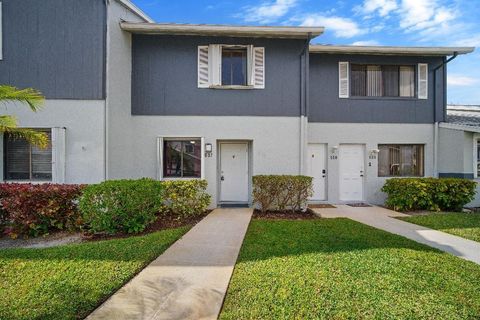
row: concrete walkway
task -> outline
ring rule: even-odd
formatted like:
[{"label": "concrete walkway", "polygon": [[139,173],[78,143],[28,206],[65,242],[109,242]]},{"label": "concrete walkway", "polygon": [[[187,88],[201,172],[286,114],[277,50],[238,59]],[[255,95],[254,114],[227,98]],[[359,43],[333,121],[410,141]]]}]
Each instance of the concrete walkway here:
[{"label": "concrete walkway", "polygon": [[87,319],[130,319],[217,319],[240,249],[254,209],[237,209],[216,209],[200,222],[129,282],[92,313]]},{"label": "concrete walkway", "polygon": [[345,205],[338,205],[337,208],[317,209],[313,209],[320,217],[329,218],[345,217],[359,222],[391,233],[396,234],[454,255],[467,260],[480,264],[480,243],[460,237],[425,227],[402,221],[393,217],[409,216],[404,214],[383,208],[374,206],[370,207],[352,207]]}]

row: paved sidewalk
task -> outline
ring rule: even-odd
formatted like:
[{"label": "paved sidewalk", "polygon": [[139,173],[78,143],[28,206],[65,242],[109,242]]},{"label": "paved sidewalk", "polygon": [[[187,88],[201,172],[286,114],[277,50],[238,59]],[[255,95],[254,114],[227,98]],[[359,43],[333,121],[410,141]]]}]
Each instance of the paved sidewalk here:
[{"label": "paved sidewalk", "polygon": [[407,216],[407,215],[383,208],[374,206],[370,207],[352,207],[345,205],[337,205],[337,208],[317,209],[313,209],[320,217],[329,218],[346,217],[364,224],[399,235],[423,244],[430,246],[459,257],[480,264],[480,243],[460,237],[403,221],[393,218],[396,217]]},{"label": "paved sidewalk", "polygon": [[226,209],[216,209],[200,222],[130,281],[90,315],[87,320],[108,319],[217,319],[240,249],[254,209],[241,208]]}]

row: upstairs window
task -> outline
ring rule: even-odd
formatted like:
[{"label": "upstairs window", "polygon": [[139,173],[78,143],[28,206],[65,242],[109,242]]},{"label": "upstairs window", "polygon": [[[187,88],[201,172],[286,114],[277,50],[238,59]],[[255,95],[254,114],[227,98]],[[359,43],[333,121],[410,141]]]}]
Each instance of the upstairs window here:
[{"label": "upstairs window", "polygon": [[360,97],[406,97],[411,98],[416,96],[419,99],[428,99],[428,64],[422,63],[418,63],[417,68],[413,65],[383,65],[351,64],[348,62],[339,62],[339,98]]},{"label": "upstairs window", "polygon": [[198,47],[198,88],[216,88],[239,89],[250,88],[261,89],[265,89],[265,49],[262,47],[255,47],[252,45],[232,45],[213,44]]},{"label": "upstairs window", "polygon": [[223,86],[247,86],[247,48],[222,48],[222,63],[221,68],[222,76],[222,80],[221,82]]},{"label": "upstairs window", "polygon": [[25,139],[18,139],[6,133],[4,135],[4,151],[5,149],[4,161],[5,179],[10,180],[52,181],[52,165],[51,130],[39,130],[44,132],[48,135],[49,145],[45,150],[31,145]]},{"label": "upstairs window", "polygon": [[351,69],[351,95],[354,96],[382,97],[414,97],[415,93],[415,70],[414,66],[375,65],[368,65],[352,64]]},{"label": "upstairs window", "polygon": [[405,145],[397,144],[387,145],[378,145],[380,151],[378,157],[378,177],[420,177],[424,176],[424,145],[417,144],[411,145]]}]

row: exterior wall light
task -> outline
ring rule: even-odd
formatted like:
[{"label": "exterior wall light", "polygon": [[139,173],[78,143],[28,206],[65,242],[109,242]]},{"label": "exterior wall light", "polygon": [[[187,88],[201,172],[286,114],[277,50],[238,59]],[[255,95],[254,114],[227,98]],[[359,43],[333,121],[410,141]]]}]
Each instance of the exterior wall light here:
[{"label": "exterior wall light", "polygon": [[335,145],[335,147],[334,145],[331,149],[331,153],[333,154],[336,154],[339,147]]},{"label": "exterior wall light", "polygon": [[206,143],[205,146],[205,152],[210,153],[212,152],[212,144],[210,143]]},{"label": "exterior wall light", "polygon": [[375,155],[373,154],[377,154],[381,151],[378,149],[373,149],[371,150],[371,154]]}]

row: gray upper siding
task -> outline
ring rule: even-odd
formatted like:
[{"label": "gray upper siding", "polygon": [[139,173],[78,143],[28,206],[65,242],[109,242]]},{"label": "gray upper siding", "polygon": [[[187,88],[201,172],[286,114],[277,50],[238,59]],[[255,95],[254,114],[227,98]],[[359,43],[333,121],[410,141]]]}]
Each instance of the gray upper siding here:
[{"label": "gray upper siding", "polygon": [[[305,40],[232,38],[224,37],[178,36],[142,35],[133,35],[132,111],[132,115],[194,115],[217,116],[300,116],[300,71],[301,63],[300,55],[305,45]],[[265,47],[265,89],[238,90],[204,89],[197,88],[197,46],[209,44],[249,44]]]},{"label": "gray upper siding", "polygon": [[22,88],[31,87],[38,89],[49,99],[102,99],[106,96],[104,91],[105,55],[105,43],[106,9],[104,0],[1,0],[3,9],[3,60],[0,60],[0,84],[7,84]]},{"label": "gray upper siding", "polygon": [[[310,55],[309,99],[308,122],[357,123],[434,123],[434,102],[433,69],[442,63],[444,57],[377,56],[359,55],[311,54]],[[388,64],[406,64],[429,63],[428,100],[421,100],[414,98],[355,97],[343,98],[338,98],[338,61],[347,61],[351,63]],[[437,98],[436,105],[436,115],[437,121],[445,121],[445,112],[446,108],[444,92],[445,85],[442,67],[437,73],[436,94]]]}]

